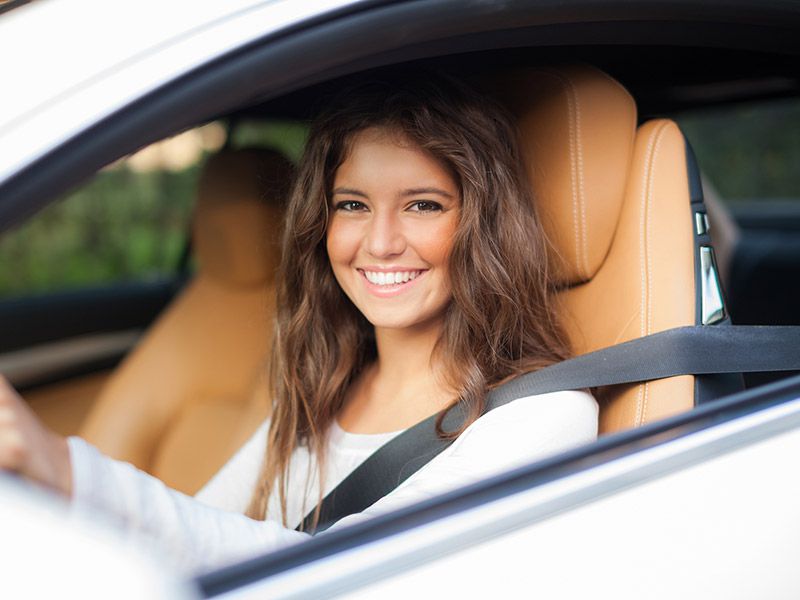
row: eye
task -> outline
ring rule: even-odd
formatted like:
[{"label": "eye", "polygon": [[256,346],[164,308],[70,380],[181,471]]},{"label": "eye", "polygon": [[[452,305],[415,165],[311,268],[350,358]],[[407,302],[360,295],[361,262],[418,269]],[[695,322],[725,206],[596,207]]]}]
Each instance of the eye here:
[{"label": "eye", "polygon": [[347,212],[355,212],[359,211],[366,210],[366,205],[360,201],[349,200],[336,203],[335,209]]},{"label": "eye", "polygon": [[439,203],[432,201],[424,200],[413,202],[409,207],[409,210],[416,212],[432,212],[441,211],[443,207]]}]

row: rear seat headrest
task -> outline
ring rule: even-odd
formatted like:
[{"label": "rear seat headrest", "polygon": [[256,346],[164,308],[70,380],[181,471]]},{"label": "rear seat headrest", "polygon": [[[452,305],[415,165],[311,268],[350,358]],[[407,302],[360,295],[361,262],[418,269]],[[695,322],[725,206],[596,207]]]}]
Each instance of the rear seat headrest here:
[{"label": "rear seat headrest", "polygon": [[193,225],[193,246],[202,273],[228,285],[247,286],[262,284],[272,279],[279,262],[279,247],[280,227],[294,169],[290,162],[276,151],[256,149],[241,150],[224,150],[208,159],[200,176]]},{"label": "rear seat headrest", "polygon": [[516,116],[521,138],[523,152],[534,193],[534,198],[545,229],[560,256],[555,265],[559,281],[565,285],[589,281],[597,272],[608,253],[619,217],[632,156],[637,119],[635,102],[628,92],[616,81],[606,74],[590,66],[571,66],[560,68],[517,69],[491,78],[490,92]]}]

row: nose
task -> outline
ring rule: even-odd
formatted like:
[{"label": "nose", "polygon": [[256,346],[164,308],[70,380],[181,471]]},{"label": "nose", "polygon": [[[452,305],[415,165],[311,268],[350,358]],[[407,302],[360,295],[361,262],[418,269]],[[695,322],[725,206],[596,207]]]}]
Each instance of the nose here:
[{"label": "nose", "polygon": [[398,216],[389,211],[377,211],[370,220],[366,234],[365,245],[367,252],[377,258],[384,258],[396,255],[402,254],[406,246],[406,241]]}]

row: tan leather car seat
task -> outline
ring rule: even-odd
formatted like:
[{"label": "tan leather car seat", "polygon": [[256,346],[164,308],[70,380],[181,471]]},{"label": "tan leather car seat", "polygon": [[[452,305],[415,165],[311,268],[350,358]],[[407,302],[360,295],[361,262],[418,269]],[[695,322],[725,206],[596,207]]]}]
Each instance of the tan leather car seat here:
[{"label": "tan leather car seat", "polygon": [[273,280],[279,260],[278,241],[282,207],[291,177],[291,165],[276,152],[256,150],[223,151],[209,159],[201,173],[193,222],[193,246],[198,265],[197,274],[145,334],[137,346],[110,377],[80,434],[110,456],[128,461],[162,479],[167,484],[186,493],[195,493],[226,461],[268,414],[266,379],[274,310]]},{"label": "tan leather car seat", "polygon": [[[539,211],[547,233],[561,256],[554,266],[565,289],[562,295],[566,325],[576,354],[581,354],[670,328],[697,324],[695,286],[695,221],[691,204],[685,141],[675,122],[658,119],[638,126],[635,101],[619,83],[601,71],[587,66],[570,67],[521,69],[493,77],[490,90],[518,117],[524,152]],[[596,391],[601,404],[600,431],[609,432],[636,426],[694,407],[694,376],[682,376],[635,385],[613,386]]]}]

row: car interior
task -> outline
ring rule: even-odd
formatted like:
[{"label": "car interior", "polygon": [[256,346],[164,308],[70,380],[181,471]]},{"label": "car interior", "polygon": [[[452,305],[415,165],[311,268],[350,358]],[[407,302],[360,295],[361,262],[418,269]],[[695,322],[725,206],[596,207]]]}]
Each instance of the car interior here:
[{"label": "car interior", "polygon": [[[443,70],[463,77],[507,107],[517,121],[535,200],[558,256],[553,265],[559,275],[564,320],[577,355],[685,324],[724,327],[726,323],[798,324],[794,303],[800,249],[795,232],[800,226],[800,208],[784,208],[792,214],[732,211],[716,199],[678,123],[682,111],[791,97],[800,91],[800,78],[786,76],[787,69],[776,56],[707,49],[681,49],[654,47],[637,48],[637,61],[630,60],[628,47],[604,47],[492,50],[415,61],[416,68]],[[194,494],[238,448],[270,411],[267,382],[281,206],[288,194],[292,164],[274,150],[226,147],[209,157],[198,178],[191,232],[186,244],[197,265],[189,276],[177,267],[174,279],[140,286],[50,294],[45,298],[0,300],[0,322],[9,325],[1,350],[0,371],[37,358],[30,349],[100,332],[137,330],[136,337],[100,357],[93,353],[81,364],[11,378],[46,422],[64,434],[80,434],[112,456],[133,462],[179,490]],[[705,401],[780,375],[739,378],[688,375],[594,390],[601,405],[601,434],[621,431],[688,410]],[[239,122],[281,119],[305,123],[332,90],[360,72],[311,84],[301,89],[217,115],[233,131]],[[717,267],[713,246],[724,247],[724,268]],[[788,242],[775,244],[772,235],[780,229]],[[377,73],[391,78],[392,68]]]},{"label": "car interior", "polygon": [[222,150],[206,162],[199,178],[191,239],[198,265],[194,276],[148,329],[135,348],[105,382],[79,434],[111,456],[126,461],[161,478],[167,485],[188,493],[196,492],[224,463],[266,417],[269,407],[266,380],[274,307],[274,278],[279,256],[278,243],[282,206],[291,176],[292,164],[278,152],[263,150]]}]

